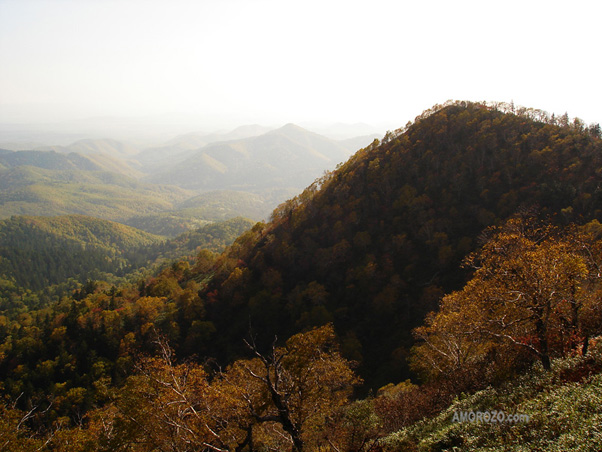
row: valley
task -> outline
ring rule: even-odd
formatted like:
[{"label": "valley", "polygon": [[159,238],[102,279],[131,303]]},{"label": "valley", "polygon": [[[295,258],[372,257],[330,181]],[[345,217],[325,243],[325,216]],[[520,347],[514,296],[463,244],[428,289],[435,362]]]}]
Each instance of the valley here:
[{"label": "valley", "polygon": [[[223,134],[187,134],[170,139],[162,146],[140,149],[134,145],[111,139],[84,139],[65,146],[38,146],[33,150],[2,150],[0,157],[0,219],[15,215],[56,215],[81,214],[131,225],[150,232],[171,237],[216,220],[223,220],[243,215],[256,221],[266,219],[278,204],[295,195],[323,173],[341,163],[360,147],[369,144],[377,135],[337,141],[290,124],[274,130],[259,126],[244,126]],[[24,147],[14,142],[4,145],[15,148]]]}]

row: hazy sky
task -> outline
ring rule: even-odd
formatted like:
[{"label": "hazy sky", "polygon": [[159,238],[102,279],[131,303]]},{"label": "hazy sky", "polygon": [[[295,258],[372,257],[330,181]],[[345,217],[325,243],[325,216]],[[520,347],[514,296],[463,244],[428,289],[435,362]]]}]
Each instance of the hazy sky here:
[{"label": "hazy sky", "polygon": [[54,121],[98,116],[182,118],[188,114],[218,124],[306,122],[310,121],[384,123],[401,126],[427,108],[450,99],[512,101],[520,105],[577,116],[588,122],[602,122],[602,98],[600,60],[602,1],[450,1],[214,0],[0,0],[0,122]]}]

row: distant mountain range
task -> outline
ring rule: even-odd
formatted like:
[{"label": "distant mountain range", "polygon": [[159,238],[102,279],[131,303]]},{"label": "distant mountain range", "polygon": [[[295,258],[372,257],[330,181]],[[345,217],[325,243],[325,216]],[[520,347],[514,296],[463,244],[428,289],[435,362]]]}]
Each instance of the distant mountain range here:
[{"label": "distant mountain range", "polygon": [[36,149],[37,150],[51,150],[63,153],[76,153],[84,155],[97,154],[102,154],[122,158],[128,158],[140,152],[141,150],[130,144],[111,139],[83,139],[75,142],[67,146],[43,146]]},{"label": "distant mountain range", "polygon": [[331,169],[344,161],[356,150],[352,148],[358,142],[336,141],[306,130],[293,124],[288,124],[280,128],[255,137],[214,143],[200,148],[172,167],[158,173],[148,176],[144,180],[164,184],[176,184],[183,188],[201,190],[232,189],[256,192],[270,188],[294,187],[300,190],[309,184],[326,170]]},{"label": "distant mountain range", "polygon": [[322,136],[292,124],[275,130],[257,125],[242,126],[229,132],[205,135],[193,133],[175,137],[160,147],[141,149],[135,145],[111,139],[82,139],[68,145],[38,147],[32,150],[0,149],[0,219],[15,215],[46,215],[83,214],[134,225],[150,232],[174,236],[212,221],[221,220],[241,215],[257,220],[264,219],[280,203],[297,194],[328,170],[345,161],[353,152],[373,141],[374,135],[339,141]]},{"label": "distant mountain range", "polygon": [[144,150],[136,156],[136,160],[142,165],[147,173],[153,173],[165,171],[166,166],[172,166],[183,161],[201,148],[211,143],[236,140],[258,136],[271,130],[271,128],[256,125],[240,126],[229,133],[217,133],[209,134],[191,133],[177,136],[167,142],[162,146],[149,148]]}]

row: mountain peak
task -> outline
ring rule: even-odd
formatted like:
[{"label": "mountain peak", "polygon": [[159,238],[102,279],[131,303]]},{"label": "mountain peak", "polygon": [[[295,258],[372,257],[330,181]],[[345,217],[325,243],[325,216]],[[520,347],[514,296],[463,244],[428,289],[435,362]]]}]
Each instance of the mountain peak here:
[{"label": "mountain peak", "polygon": [[[413,344],[412,329],[420,325],[427,313],[436,308],[440,296],[459,287],[465,275],[459,263],[474,249],[484,228],[501,223],[520,209],[534,205],[545,215],[588,220],[600,215],[602,202],[593,196],[599,184],[595,172],[601,165],[602,142],[577,128],[543,123],[525,115],[543,116],[535,111],[519,116],[476,104],[460,103],[427,111],[397,137],[361,151],[303,195],[281,205],[273,213],[272,222],[239,252],[229,255],[249,275],[234,286],[227,273],[211,281],[210,291],[222,311],[210,318],[217,330],[233,338],[243,336],[249,318],[259,333],[258,340],[269,346],[273,336],[284,337],[316,324],[332,321],[343,337],[356,337],[360,345],[352,350],[361,363],[359,369],[365,382],[375,388],[408,378],[404,352]],[[230,300],[252,300],[246,311]],[[232,312],[239,312],[239,330],[234,333]],[[297,130],[294,125],[287,125],[278,130]]]},{"label": "mountain peak", "polygon": [[302,132],[308,133],[309,131],[293,123],[288,123],[283,126],[275,130],[274,132],[293,132],[297,133]]},{"label": "mountain peak", "polygon": [[328,140],[327,138],[314,132],[304,128],[296,124],[292,123],[288,123],[283,126],[267,133],[269,134],[278,135],[283,135],[291,139],[296,140],[303,137],[304,141],[307,137],[322,138]]}]

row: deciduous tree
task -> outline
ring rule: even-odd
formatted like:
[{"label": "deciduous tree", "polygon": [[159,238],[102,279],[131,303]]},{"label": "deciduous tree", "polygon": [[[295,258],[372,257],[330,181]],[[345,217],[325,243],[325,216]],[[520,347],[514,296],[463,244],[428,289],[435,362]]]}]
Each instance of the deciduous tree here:
[{"label": "deciduous tree", "polygon": [[563,230],[538,224],[532,219],[514,218],[501,228],[490,230],[493,234],[481,249],[467,258],[466,263],[475,268],[474,276],[461,291],[455,292],[442,299],[439,312],[428,317],[425,325],[414,332],[424,342],[415,348],[414,367],[432,374],[449,376],[466,368],[475,369],[493,356],[509,351],[526,350],[538,358],[545,369],[550,369],[550,359],[553,354],[561,354],[573,335],[582,333],[581,311],[585,305],[589,306],[591,288],[585,283],[590,279],[591,267],[588,263],[589,256],[574,228]]},{"label": "deciduous tree", "polygon": [[278,347],[274,344],[268,353],[261,353],[252,341],[248,344],[256,358],[237,361],[225,373],[224,380],[234,386],[246,403],[247,412],[257,424],[268,423],[276,424],[279,431],[285,434],[293,450],[300,452],[304,450],[306,444],[319,442],[320,432],[327,420],[336,410],[347,402],[354,385],[361,382],[351,369],[351,363],[340,356],[333,328],[330,324],[307,332],[295,335],[289,339],[284,347]]}]

